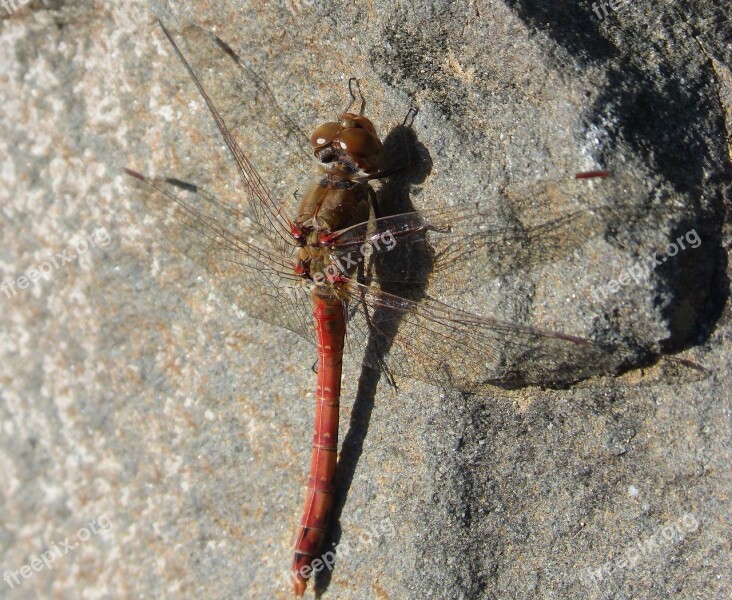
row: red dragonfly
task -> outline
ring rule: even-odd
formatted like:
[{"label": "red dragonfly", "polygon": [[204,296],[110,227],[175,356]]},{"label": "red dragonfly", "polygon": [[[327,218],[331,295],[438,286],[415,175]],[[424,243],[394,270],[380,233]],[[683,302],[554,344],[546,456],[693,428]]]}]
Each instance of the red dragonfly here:
[{"label": "red dragonfly", "polygon": [[[321,164],[322,176],[302,198],[294,217],[274,198],[233,136],[224,119],[169,31],[160,25],[207,106],[237,166],[245,187],[248,207],[220,201],[194,185],[172,178],[149,178],[129,168],[125,171],[148,189],[146,204],[182,245],[185,253],[215,274],[223,292],[249,314],[293,332],[317,345],[317,386],[313,445],[304,511],[296,537],[292,579],[296,596],[302,595],[329,526],[335,491],[342,358],[345,352],[354,353],[364,364],[388,374],[417,378],[436,385],[473,392],[489,387],[568,382],[610,369],[616,362],[609,351],[588,339],[477,315],[426,295],[426,286],[439,292],[468,283],[477,274],[467,271],[479,259],[487,276],[552,260],[566,251],[564,242],[599,231],[603,210],[569,212],[539,224],[492,225],[488,206],[477,202],[465,206],[388,214],[369,183],[394,173],[384,163],[383,146],[372,122],[364,116],[363,97],[359,112],[346,111],[316,128],[310,137],[310,150]],[[517,206],[556,194],[560,184],[549,184],[513,198]],[[578,179],[608,175],[598,172],[579,174]],[[218,39],[219,46],[234,59],[233,52]],[[564,190],[583,184],[574,180]]]}]

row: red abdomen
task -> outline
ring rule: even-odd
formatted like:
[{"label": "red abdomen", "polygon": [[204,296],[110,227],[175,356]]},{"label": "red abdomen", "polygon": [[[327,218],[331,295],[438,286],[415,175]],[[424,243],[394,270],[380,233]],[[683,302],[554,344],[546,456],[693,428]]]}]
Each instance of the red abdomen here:
[{"label": "red abdomen", "polygon": [[317,291],[313,292],[314,313],[318,347],[318,382],[317,386],[315,420],[310,473],[304,511],[294,547],[293,573],[294,591],[297,596],[302,596],[311,573],[311,564],[315,559],[328,530],[334,497],[334,479],[337,456],[339,404],[343,349],[345,334],[345,315],[343,303],[334,296]]}]

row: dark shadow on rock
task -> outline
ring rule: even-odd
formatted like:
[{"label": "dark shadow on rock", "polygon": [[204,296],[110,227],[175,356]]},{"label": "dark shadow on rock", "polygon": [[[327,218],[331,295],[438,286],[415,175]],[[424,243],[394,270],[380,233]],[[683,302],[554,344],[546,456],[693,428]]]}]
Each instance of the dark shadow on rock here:
[{"label": "dark shadow on rock", "polygon": [[[336,494],[330,531],[324,542],[322,552],[337,550],[342,531],[340,520],[363,448],[373,409],[377,387],[383,375],[392,383],[391,375],[384,363],[399,325],[392,314],[377,309],[369,316],[374,327],[370,330],[366,344],[364,365],[359,379],[357,392],[348,427],[338,459],[336,471]],[[405,145],[411,158],[411,165],[403,171],[385,181],[378,193],[380,210],[383,216],[387,216],[414,211],[410,196],[410,186],[421,183],[431,171],[432,163],[427,149],[419,143],[413,131],[408,125],[394,128],[384,141],[385,155],[390,164],[406,164]],[[389,264],[399,265],[400,272],[406,264],[413,264],[415,271],[427,274],[432,260],[427,244],[410,244],[400,245],[398,241],[391,252],[376,257],[375,270],[383,291],[416,301],[423,297],[425,284],[414,283],[404,284],[389,276]],[[315,576],[315,591],[318,598],[328,587],[332,574],[332,570],[324,569]]]},{"label": "dark shadow on rock", "polygon": [[[543,0],[506,0],[506,4],[533,29],[546,35],[571,56],[573,62],[566,65],[566,77],[572,77],[572,70],[578,66],[603,65],[606,71],[605,88],[586,115],[590,125],[607,132],[608,137],[603,157],[611,169],[618,146],[625,143],[655,171],[690,201],[685,213],[673,227],[673,240],[694,228],[705,242],[692,252],[683,252],[658,271],[659,289],[670,297],[661,301],[661,310],[672,332],[662,344],[664,352],[678,351],[704,341],[712,331],[730,294],[726,273],[726,253],[722,247],[722,227],[725,219],[724,196],[732,184],[725,135],[724,110],[719,100],[712,64],[707,52],[728,63],[732,62],[732,52],[721,40],[725,20],[722,8],[705,5],[709,14],[702,15],[697,3],[685,2],[655,7],[651,15],[642,14],[627,4],[616,11],[604,10],[605,2],[560,3]],[[565,65],[556,59],[553,66],[561,72]],[[657,36],[648,35],[652,29],[660,29]],[[668,227],[668,223],[658,223],[659,227]]]},{"label": "dark shadow on rock", "polygon": [[[672,353],[688,346],[703,343],[711,334],[715,324],[722,314],[724,306],[729,296],[729,281],[727,275],[727,253],[723,246],[723,241],[710,224],[679,222],[671,234],[668,248],[678,248],[678,253],[658,268],[657,273],[667,288],[664,295],[668,299],[661,302],[661,310],[671,331],[669,338],[662,343],[662,351]],[[701,289],[693,290],[700,280],[709,280],[712,284]],[[706,245],[706,250],[701,257],[694,255]],[[689,239],[695,244],[696,248],[689,245]]]}]

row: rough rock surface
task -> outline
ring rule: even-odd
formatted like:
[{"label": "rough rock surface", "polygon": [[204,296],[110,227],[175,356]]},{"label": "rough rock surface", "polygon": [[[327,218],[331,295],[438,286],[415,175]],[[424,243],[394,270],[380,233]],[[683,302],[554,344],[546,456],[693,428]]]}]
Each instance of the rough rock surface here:
[{"label": "rough rock surface", "polygon": [[[607,374],[562,387],[523,387],[468,396],[403,378],[397,393],[352,360],[345,365],[342,405],[343,458],[339,474],[338,523],[331,541],[341,549],[334,568],[315,583],[325,599],[597,598],[729,597],[732,482],[729,275],[729,200],[732,117],[732,51],[728,10],[717,1],[569,3],[510,0],[359,2],[284,0],[265,2],[30,1],[0,8],[0,275],[7,284],[0,291],[0,553],[5,579],[0,596],[10,598],[287,598],[292,536],[301,510],[310,440],[314,384],[312,347],[288,333],[246,316],[221,295],[205,270],[176,253],[121,170],[125,166],[193,181],[226,198],[241,192],[232,164],[196,91],[158,28],[156,16],[182,36],[191,22],[225,40],[256,74],[227,97],[231,124],[266,183],[283,199],[304,187],[314,170],[297,137],[345,106],[348,77],[359,77],[372,119],[386,136],[413,106],[420,108],[410,135],[417,166],[381,194],[421,208],[495,199],[498,220],[527,186],[584,170],[611,168],[615,177],[592,187],[591,201],[629,208],[609,215],[599,236],[568,231],[568,251],[529,269],[485,279],[479,269],[451,299],[479,312],[616,344],[625,364],[608,365]],[[607,286],[654,253],[667,259],[648,280]],[[701,243],[669,257],[665,245],[694,229]],[[586,198],[557,196],[546,210],[576,210]],[[20,277],[63,253],[39,280],[28,287]],[[216,93],[226,92],[223,71],[205,75]],[[50,569],[33,559],[51,549]],[[196,60],[207,62],[206,50],[192,48]]]}]

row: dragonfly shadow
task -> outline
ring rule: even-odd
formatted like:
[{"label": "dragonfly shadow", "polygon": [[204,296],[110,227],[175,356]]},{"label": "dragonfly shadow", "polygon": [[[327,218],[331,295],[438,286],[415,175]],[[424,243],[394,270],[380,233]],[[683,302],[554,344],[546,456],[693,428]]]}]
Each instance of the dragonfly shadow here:
[{"label": "dragonfly shadow", "polygon": [[[729,62],[730,48],[714,30],[727,20],[721,18],[722,4],[712,2],[705,12],[691,5],[682,9],[674,2],[644,13],[625,3],[608,11],[608,3],[582,3],[540,2],[533,0],[506,0],[506,4],[531,30],[539,32],[561,48],[561,55],[573,58],[555,63],[558,69],[566,69],[567,75],[590,64],[603,64],[606,71],[592,107],[588,107],[587,114],[592,127],[603,128],[613,114],[605,155],[611,161],[623,144],[628,144],[652,169],[668,180],[693,210],[693,216],[683,215],[670,242],[694,229],[704,241],[693,253],[683,253],[655,273],[664,285],[663,315],[668,324],[670,336],[661,343],[663,352],[677,352],[706,341],[721,317],[730,297],[727,252],[724,246],[727,205],[724,195],[732,182],[726,137],[713,132],[725,132],[725,108],[718,95],[716,61]],[[655,54],[653,65],[643,59],[648,48]],[[675,40],[658,43],[659,36],[678,36]],[[608,17],[615,19],[613,27],[602,26]],[[653,31],[653,35],[638,34]]]},{"label": "dragonfly shadow", "polygon": [[[344,438],[336,469],[336,495],[332,516],[332,526],[323,546],[323,553],[335,548],[337,560],[342,530],[340,519],[363,448],[374,406],[377,387],[383,375],[395,389],[392,376],[383,361],[390,349],[399,325],[392,311],[387,312],[377,309],[368,317],[371,323],[362,370],[348,428]],[[394,128],[384,140],[385,154],[390,163],[410,165],[384,182],[377,193],[382,217],[414,211],[410,195],[410,187],[423,182],[431,171],[432,163],[428,150],[418,141],[412,129],[406,124]],[[434,258],[426,239],[424,243],[396,244],[384,261],[379,253],[374,267],[381,289],[391,294],[417,301],[424,296],[427,276],[430,272]],[[333,570],[324,569],[315,575],[315,596],[319,598],[329,585]],[[391,276],[390,264],[400,265],[400,274],[404,274],[404,264],[411,271],[425,277],[409,277],[410,283],[403,283],[403,277]]]}]

